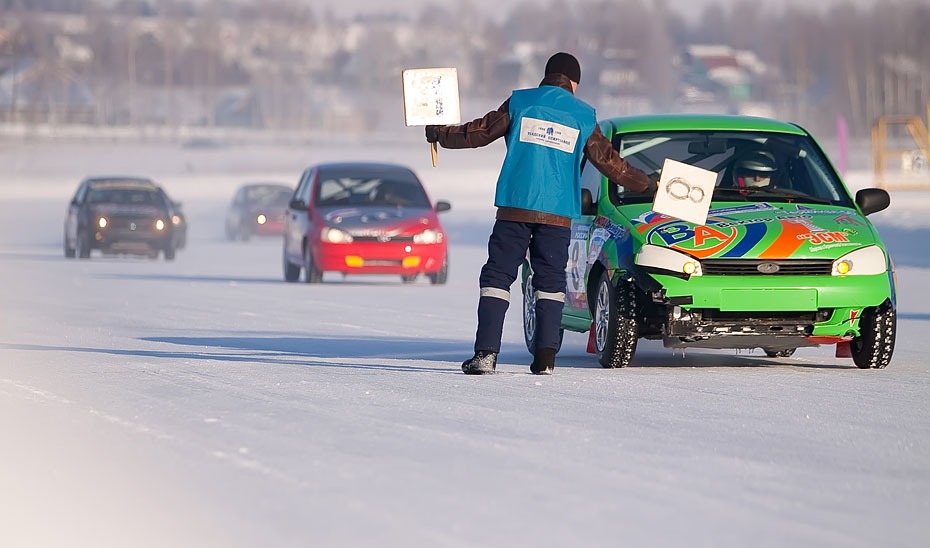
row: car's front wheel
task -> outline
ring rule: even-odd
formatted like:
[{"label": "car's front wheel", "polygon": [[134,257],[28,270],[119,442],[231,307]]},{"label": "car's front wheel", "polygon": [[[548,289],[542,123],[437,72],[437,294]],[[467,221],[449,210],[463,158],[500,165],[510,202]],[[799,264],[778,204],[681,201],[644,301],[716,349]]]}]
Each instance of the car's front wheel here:
[{"label": "car's front wheel", "polygon": [[303,254],[305,275],[305,283],[318,283],[322,282],[323,272],[318,269],[315,265],[309,245],[305,245]]},{"label": "car's front wheel", "polygon": [[446,284],[448,276],[448,270],[449,266],[448,261],[448,257],[445,257],[442,266],[437,272],[428,274],[427,276],[431,284],[435,285],[439,285]]},{"label": "car's front wheel", "polygon": [[595,347],[599,362],[604,368],[620,368],[628,366],[631,362],[635,353],[638,337],[639,322],[636,316],[636,290],[633,284],[621,281],[615,288],[605,270],[598,281],[594,313]]},{"label": "car's front wheel", "polygon": [[772,358],[784,358],[792,356],[795,352],[797,348],[791,348],[778,350],[762,348],[767,357]]},{"label": "car's front wheel", "polygon": [[67,234],[64,237],[64,256],[67,258],[74,258],[76,255],[76,249],[70,246],[68,241]]},{"label": "car's front wheel", "polygon": [[167,261],[173,261],[176,256],[176,250],[174,246],[170,246],[165,248],[163,252],[164,252],[164,259]]},{"label": "car's front wheel", "polygon": [[877,307],[868,308],[864,311],[860,320],[860,336],[853,339],[850,344],[851,351],[854,362],[861,369],[881,369],[887,367],[891,360],[895,344],[896,334],[896,312],[889,300]]},{"label": "car's front wheel", "polygon": [[[532,271],[526,276],[523,288],[523,315],[524,337],[525,343],[529,352],[535,356],[535,352],[537,344],[536,337],[537,318],[536,317],[536,301],[535,292],[532,285]],[[564,337],[564,329],[559,329],[559,350]],[[524,264],[523,269],[529,269],[528,265]]]},{"label": "car's front wheel", "polygon": [[80,259],[86,259],[90,258],[91,252],[90,238],[89,234],[78,232],[76,242],[76,253]]},{"label": "car's front wheel", "polygon": [[301,266],[291,263],[287,258],[286,248],[282,251],[283,263],[283,272],[285,281],[290,282],[297,282],[300,276]]}]

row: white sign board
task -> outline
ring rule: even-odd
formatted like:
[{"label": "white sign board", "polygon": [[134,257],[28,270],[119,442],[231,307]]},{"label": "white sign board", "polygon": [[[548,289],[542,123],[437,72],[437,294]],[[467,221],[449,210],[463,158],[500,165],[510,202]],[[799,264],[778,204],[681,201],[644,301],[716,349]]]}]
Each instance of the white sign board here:
[{"label": "white sign board", "polygon": [[674,217],[702,226],[706,221],[718,173],[669,159],[665,159],[653,206],[655,212]]},{"label": "white sign board", "polygon": [[426,68],[422,69],[409,69],[402,71],[405,114],[405,122],[407,126],[428,125],[447,125],[460,123],[460,106],[457,73],[456,68]]}]

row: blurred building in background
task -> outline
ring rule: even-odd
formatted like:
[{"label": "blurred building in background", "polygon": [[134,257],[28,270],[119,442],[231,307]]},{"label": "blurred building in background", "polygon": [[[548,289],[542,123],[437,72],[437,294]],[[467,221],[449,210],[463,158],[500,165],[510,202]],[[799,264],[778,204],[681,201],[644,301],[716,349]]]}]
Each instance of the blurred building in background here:
[{"label": "blurred building in background", "polygon": [[426,4],[417,16],[377,12],[346,19],[315,11],[312,2],[225,0],[0,0],[0,131],[15,133],[38,127],[80,126],[124,131],[135,128],[146,135],[179,138],[201,131],[259,132],[296,135],[312,133],[361,134],[403,127],[400,74],[406,67],[457,66],[465,118],[498,107],[511,89],[538,85],[544,60],[555,50],[570,50],[583,60],[584,80],[578,94],[596,106],[601,116],[668,111],[741,113],[776,117],[796,122],[821,135],[833,135],[838,115],[847,121],[852,136],[867,136],[877,117],[922,114],[930,100],[930,44],[922,35],[930,25],[930,4],[904,1],[876,3],[874,8],[814,11],[792,8],[776,12],[747,0],[709,6],[700,18],[676,16],[661,2],[582,0],[569,4],[539,2],[537,10],[492,18],[462,2],[444,8]]}]

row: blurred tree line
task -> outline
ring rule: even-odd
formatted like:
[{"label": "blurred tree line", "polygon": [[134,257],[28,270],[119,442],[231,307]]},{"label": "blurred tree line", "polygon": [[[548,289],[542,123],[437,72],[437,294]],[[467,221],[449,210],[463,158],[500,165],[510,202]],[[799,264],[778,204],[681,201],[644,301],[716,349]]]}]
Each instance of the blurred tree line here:
[{"label": "blurred tree line", "polygon": [[233,112],[244,118],[238,125],[276,129],[297,129],[327,126],[359,129],[382,112],[378,96],[399,92],[399,71],[406,67],[459,66],[461,91],[464,98],[494,98],[494,109],[513,87],[537,84],[545,57],[555,50],[575,51],[586,70],[581,94],[604,112],[596,99],[604,96],[602,74],[623,63],[616,78],[636,80],[624,93],[635,93],[653,112],[679,110],[685,70],[681,54],[692,44],[717,44],[753,52],[767,69],[753,84],[753,98],[774,105],[777,116],[832,135],[836,116],[844,116],[853,135],[867,136],[872,123],[881,115],[923,115],[930,101],[930,2],[881,0],[866,8],[840,3],[824,9],[802,6],[781,7],[751,0],[712,4],[694,18],[672,11],[664,1],[626,0],[527,0],[502,17],[483,13],[466,0],[444,6],[426,5],[414,16],[379,13],[345,20],[302,0],[0,0],[0,120],[91,123],[103,125],[223,125]]}]

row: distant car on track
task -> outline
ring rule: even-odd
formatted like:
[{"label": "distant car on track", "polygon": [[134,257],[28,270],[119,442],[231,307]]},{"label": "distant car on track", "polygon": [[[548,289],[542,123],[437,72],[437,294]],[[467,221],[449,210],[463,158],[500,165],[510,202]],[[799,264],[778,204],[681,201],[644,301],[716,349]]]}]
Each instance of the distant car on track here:
[{"label": "distant car on track", "polygon": [[344,274],[397,274],[406,283],[414,282],[419,274],[425,274],[432,284],[446,284],[449,266],[447,236],[436,214],[451,209],[449,202],[438,201],[433,205],[418,177],[408,167],[389,163],[350,162],[319,164],[306,169],[290,202],[285,221],[283,264],[285,280],[298,281],[302,269],[307,283],[321,282],[324,272],[340,272]]},{"label": "distant car on track", "polygon": [[176,228],[172,218],[175,213],[174,205],[161,187],[150,179],[134,177],[90,177],[81,182],[69,205],[64,226],[64,253],[67,258],[90,258],[92,250],[96,249],[105,254],[122,254],[145,255],[155,259],[162,252],[166,260],[174,260],[180,233]]},{"label": "distant car on track", "polygon": [[283,234],[285,213],[294,190],[291,186],[275,183],[251,183],[242,185],[238,188],[227,210],[225,222],[225,233],[228,240],[247,240],[252,236],[279,236]]},{"label": "distant car on track", "polygon": [[[885,209],[891,203],[887,191],[876,188],[860,189],[853,198],[814,137],[797,125],[763,118],[707,115],[645,115],[602,120],[599,127],[625,159],[657,181],[666,158],[718,173],[706,222],[700,225],[651,211],[656,191],[630,192],[612,183],[587,162],[581,168],[583,216],[573,222],[562,328],[580,332],[590,331],[589,348],[606,368],[626,367],[632,360],[639,338],[660,340],[670,348],[762,349],[768,357],[788,357],[800,347],[834,344],[837,357],[851,357],[859,368],[882,368],[890,364],[896,334],[896,293],[893,263],[868,215]],[[535,302],[530,265],[523,264],[525,342],[534,352]],[[672,178],[657,190],[679,200],[706,201],[684,178]]]}]

